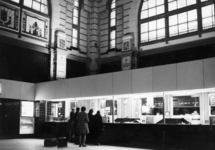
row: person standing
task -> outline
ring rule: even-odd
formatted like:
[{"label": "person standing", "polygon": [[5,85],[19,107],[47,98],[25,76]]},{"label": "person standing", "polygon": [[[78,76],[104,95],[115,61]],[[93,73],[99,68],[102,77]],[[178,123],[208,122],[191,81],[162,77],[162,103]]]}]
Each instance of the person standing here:
[{"label": "person standing", "polygon": [[92,141],[93,141],[95,137],[94,136],[94,120],[93,109],[90,109],[88,114],[89,122],[88,124],[90,133],[89,132],[88,136],[91,142]]},{"label": "person standing", "polygon": [[74,130],[75,132],[74,124],[74,120],[75,110],[73,107],[72,110],[70,113],[69,125],[70,129],[69,135],[70,139],[75,138],[73,137],[75,133]]},{"label": "person standing", "polygon": [[77,131],[79,135],[79,147],[86,147],[86,143],[85,145],[86,140],[86,136],[89,132],[88,122],[89,122],[88,114],[84,111],[86,111],[86,107],[81,107],[81,111],[78,115],[77,118]]},{"label": "person standing", "polygon": [[96,145],[100,145],[99,140],[99,138],[103,130],[103,126],[102,117],[100,114],[100,111],[97,111],[96,115],[94,115],[94,129],[95,135],[94,144]]},{"label": "person standing", "polygon": [[74,134],[76,134],[77,122],[77,117],[79,113],[80,109],[78,106],[76,109],[76,111],[73,117],[74,121],[73,124],[74,130]]}]

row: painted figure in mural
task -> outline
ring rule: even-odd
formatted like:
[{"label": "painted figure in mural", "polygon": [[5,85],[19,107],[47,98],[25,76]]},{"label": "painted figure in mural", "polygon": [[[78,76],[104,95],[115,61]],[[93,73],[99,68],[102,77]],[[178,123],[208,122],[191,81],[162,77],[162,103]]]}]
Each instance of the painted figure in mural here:
[{"label": "painted figure in mural", "polygon": [[37,35],[38,37],[38,33],[39,27],[36,21],[32,26],[33,31],[33,35]]},{"label": "painted figure in mural", "polygon": [[1,10],[1,14],[0,12],[1,15],[0,20],[0,24],[2,24],[6,26],[9,26],[12,22],[12,17],[10,16],[8,16],[8,12],[5,10]]}]

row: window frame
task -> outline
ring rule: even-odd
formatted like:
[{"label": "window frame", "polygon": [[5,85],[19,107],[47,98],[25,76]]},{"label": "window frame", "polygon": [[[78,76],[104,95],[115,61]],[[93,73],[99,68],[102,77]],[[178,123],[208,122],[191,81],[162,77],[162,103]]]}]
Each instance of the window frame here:
[{"label": "window frame", "polygon": [[[165,42],[168,44],[169,41],[171,40],[183,38],[188,37],[195,35],[198,35],[200,38],[203,33],[205,33],[210,32],[214,30],[215,26],[214,24],[212,24],[213,28],[203,29],[202,18],[202,13],[201,11],[204,6],[208,6],[214,4],[214,8],[215,6],[215,2],[212,1],[214,0],[209,0],[202,2],[200,1],[202,0],[196,0],[196,4],[194,4],[174,10],[170,11],[168,11],[168,4],[169,6],[168,0],[164,0],[164,9],[165,9],[163,14],[161,14],[146,18],[142,19],[141,18],[141,13],[144,1],[145,0],[141,0],[140,7],[139,5],[138,20],[138,47],[142,47],[141,46],[153,44],[161,42]],[[193,10],[196,9],[197,11],[197,31],[191,32],[188,31],[186,34],[182,34],[174,36],[170,36],[169,19],[170,16],[177,15],[181,13],[187,12]],[[165,34],[166,32],[164,39],[160,39],[146,42],[141,42],[141,24],[145,23],[149,23],[151,21],[157,20],[163,17],[165,20]]]},{"label": "window frame", "polygon": [[[49,0],[47,0],[47,7],[48,11],[47,9],[47,14],[42,12],[35,9],[34,10],[32,5],[32,7],[25,6],[24,3],[25,0],[20,0],[21,4],[22,2],[22,7],[25,9],[40,15],[46,16],[50,16],[51,9],[50,11],[51,7],[50,8],[51,4]],[[32,0],[32,4],[33,2],[35,0]]]},{"label": "window frame", "polygon": [[[115,1],[115,7],[112,9],[111,6],[114,0],[111,0],[109,4],[109,18],[108,16],[109,23],[109,27],[108,31],[109,29],[108,34],[109,35],[108,38],[109,36],[108,43],[108,48],[111,52],[111,50],[115,50],[116,48],[116,43],[117,45],[116,40],[117,35],[116,28],[117,22],[116,18],[117,14],[116,5],[116,0]],[[115,30],[115,40],[114,38],[115,43],[115,47],[113,47],[115,48],[111,47],[111,44],[113,40],[112,38],[111,40],[111,33],[114,32]],[[115,25],[113,26],[111,26],[111,20],[113,20],[111,17],[111,15],[112,11],[115,11],[115,16],[114,21],[115,19]]]},{"label": "window frame", "polygon": [[[74,6],[72,11],[72,20],[75,20],[73,18],[75,17],[74,14],[74,9],[77,8],[78,13],[77,20],[77,24],[74,24],[72,21],[72,36],[71,47],[74,49],[78,50],[79,48],[80,41],[79,43],[80,34],[79,36],[80,30],[80,14],[81,6],[79,5],[81,5],[79,0],[74,0]],[[77,47],[73,46],[73,39],[76,39],[77,40]],[[77,32],[77,38],[74,37],[73,34],[73,30],[76,30]],[[75,1],[79,2],[78,3],[78,7],[75,7]]]}]

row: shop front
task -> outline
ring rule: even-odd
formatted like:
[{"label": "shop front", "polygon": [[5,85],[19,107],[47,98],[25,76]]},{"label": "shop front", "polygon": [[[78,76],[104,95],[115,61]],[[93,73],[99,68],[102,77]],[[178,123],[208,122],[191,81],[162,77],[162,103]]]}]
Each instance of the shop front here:
[{"label": "shop front", "polygon": [[[103,118],[103,123],[127,123],[150,124],[177,124],[202,125],[206,125],[213,124],[213,119],[215,115],[215,106],[214,101],[213,90],[209,89],[207,90],[203,90],[181,91],[157,93],[148,93],[128,95],[118,95],[102,97],[98,97],[80,98],[70,99],[50,100],[46,101],[46,122],[68,122],[70,113],[73,108],[82,107],[86,107],[86,113],[88,113],[90,109],[93,109],[93,114],[97,114],[95,113],[99,110]],[[116,121],[120,119],[122,121]],[[126,119],[123,122],[122,119]],[[183,119],[180,121],[178,120]]]}]

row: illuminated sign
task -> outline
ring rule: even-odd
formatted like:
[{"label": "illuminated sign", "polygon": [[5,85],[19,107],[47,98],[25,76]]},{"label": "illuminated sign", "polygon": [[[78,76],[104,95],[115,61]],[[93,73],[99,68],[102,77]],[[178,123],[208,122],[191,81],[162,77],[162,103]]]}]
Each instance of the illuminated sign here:
[{"label": "illuminated sign", "polygon": [[2,94],[2,83],[0,83],[0,94]]}]

